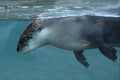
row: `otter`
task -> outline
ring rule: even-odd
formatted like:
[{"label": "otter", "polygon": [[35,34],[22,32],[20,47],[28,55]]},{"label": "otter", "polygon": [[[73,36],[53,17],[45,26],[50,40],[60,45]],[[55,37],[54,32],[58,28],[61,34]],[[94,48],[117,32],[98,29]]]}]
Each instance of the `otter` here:
[{"label": "otter", "polygon": [[22,53],[26,53],[43,46],[47,45],[51,45],[64,49],[73,51],[77,60],[86,67],[89,67],[89,65],[83,53],[84,50],[98,48],[104,56],[105,56],[109,59],[115,62],[117,58],[116,54],[117,52],[115,48],[113,47],[120,47],[120,17],[108,17],[92,15],[83,15],[79,16],[69,16],[52,18],[42,19],[37,19],[33,20],[33,22],[28,25],[28,26],[22,34],[19,40],[17,48],[17,51]]}]

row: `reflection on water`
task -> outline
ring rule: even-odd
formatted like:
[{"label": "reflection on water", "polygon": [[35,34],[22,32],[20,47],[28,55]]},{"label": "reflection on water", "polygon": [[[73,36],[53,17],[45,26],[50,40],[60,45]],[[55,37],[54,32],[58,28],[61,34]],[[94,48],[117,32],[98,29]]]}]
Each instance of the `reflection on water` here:
[{"label": "reflection on water", "polygon": [[0,20],[30,20],[35,18],[35,16],[41,13],[46,12],[54,12],[58,11],[57,12],[73,10],[91,10],[96,9],[102,7],[108,7],[110,5],[119,5],[119,0],[73,0],[75,1],[71,0],[29,0],[31,1],[27,0],[19,0],[21,1],[15,0],[0,0]]}]

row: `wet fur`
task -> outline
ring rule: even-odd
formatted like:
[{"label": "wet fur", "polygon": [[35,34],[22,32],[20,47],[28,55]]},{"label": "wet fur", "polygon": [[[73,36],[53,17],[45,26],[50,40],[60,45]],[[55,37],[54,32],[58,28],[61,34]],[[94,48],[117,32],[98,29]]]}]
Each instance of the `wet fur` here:
[{"label": "wet fur", "polygon": [[[84,65],[86,67],[90,66],[89,65],[85,57],[82,53],[83,53],[83,50],[97,48],[102,52],[102,54],[113,61],[115,61],[117,58],[116,53],[117,51],[113,48],[116,47],[120,47],[120,17],[105,17],[99,16],[86,15],[82,16],[76,16],[56,18],[41,20],[36,20],[31,23],[22,34],[18,44],[17,51],[21,51],[26,49],[30,46],[25,45],[26,42],[29,45],[34,45],[30,43],[32,37],[32,42],[35,42],[34,46],[32,46],[31,50],[35,48],[40,47],[46,45],[53,45],[57,47],[65,49],[74,51],[74,53],[78,61]],[[27,37],[31,32],[31,37],[29,41],[29,39],[25,42],[23,37]],[[35,46],[37,47],[34,47]],[[28,50],[29,52],[29,49]]]}]

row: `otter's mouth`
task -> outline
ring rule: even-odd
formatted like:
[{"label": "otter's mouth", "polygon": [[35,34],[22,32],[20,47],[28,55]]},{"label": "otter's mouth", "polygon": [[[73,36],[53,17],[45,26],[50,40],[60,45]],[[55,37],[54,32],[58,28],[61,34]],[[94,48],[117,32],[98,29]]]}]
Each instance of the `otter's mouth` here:
[{"label": "otter's mouth", "polygon": [[28,46],[23,47],[25,48],[20,48],[18,45],[17,50],[17,52],[25,54],[29,53],[35,49],[32,49]]},{"label": "otter's mouth", "polygon": [[37,43],[35,39],[31,39],[27,38],[29,40],[24,40],[23,38],[21,39],[20,40],[17,47],[17,52],[22,53],[28,53],[36,49],[36,47],[37,49],[39,45],[38,42]]}]

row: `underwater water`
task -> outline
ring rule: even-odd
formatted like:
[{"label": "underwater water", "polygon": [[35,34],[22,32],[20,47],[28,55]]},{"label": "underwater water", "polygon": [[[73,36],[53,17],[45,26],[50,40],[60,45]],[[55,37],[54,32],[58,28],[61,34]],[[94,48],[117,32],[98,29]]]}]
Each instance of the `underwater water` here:
[{"label": "underwater water", "polygon": [[28,26],[31,21],[14,21],[10,20],[12,21],[0,21],[0,80],[120,80],[120,48],[116,48],[118,52],[117,51],[118,60],[117,58],[116,62],[113,62],[101,54],[101,52],[97,49],[86,50],[84,53],[87,59],[90,66],[89,68],[86,68],[77,61],[72,51],[65,50],[51,46],[46,46],[38,49],[27,54],[21,54],[16,51],[17,44],[21,34],[26,27]]}]

